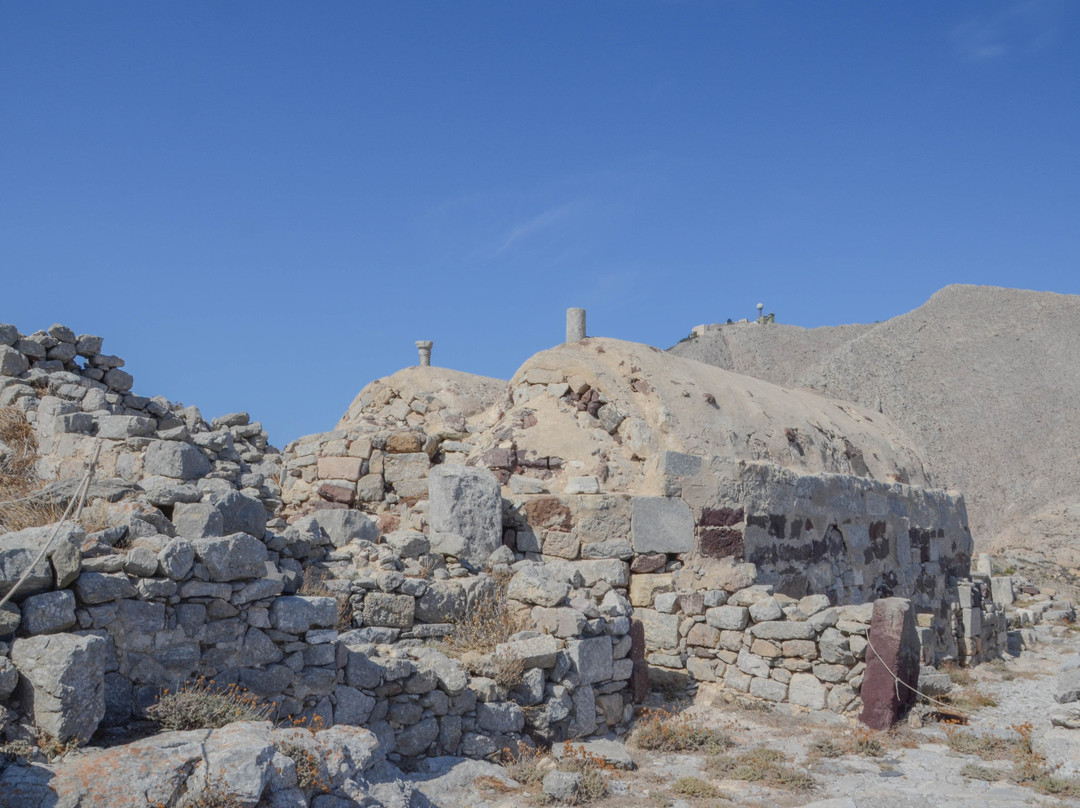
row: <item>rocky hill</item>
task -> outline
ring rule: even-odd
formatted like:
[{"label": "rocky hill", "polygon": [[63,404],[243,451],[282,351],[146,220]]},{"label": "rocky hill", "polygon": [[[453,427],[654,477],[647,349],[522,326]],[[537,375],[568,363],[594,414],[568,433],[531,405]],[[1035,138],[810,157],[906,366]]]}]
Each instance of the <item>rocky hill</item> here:
[{"label": "rocky hill", "polygon": [[1070,566],[1080,565],[1080,541],[1074,528],[1080,512],[1078,457],[1080,453],[1080,377],[1075,368],[1080,351],[1080,296],[955,284],[945,288],[916,310],[877,324],[806,329],[790,326],[746,323],[712,327],[672,348],[671,352],[788,387],[803,387],[883,413],[901,426],[924,451],[934,486],[963,490],[977,547],[1019,547],[1035,550]]}]

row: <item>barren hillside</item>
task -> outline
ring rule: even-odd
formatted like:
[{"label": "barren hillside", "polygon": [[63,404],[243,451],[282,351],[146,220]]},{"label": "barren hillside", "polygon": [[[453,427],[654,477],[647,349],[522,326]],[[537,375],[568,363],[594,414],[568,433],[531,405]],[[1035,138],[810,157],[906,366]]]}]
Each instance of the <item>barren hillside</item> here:
[{"label": "barren hillside", "polygon": [[1042,551],[1071,566],[1080,565],[1080,539],[1074,526],[1080,495],[1080,372],[1080,296],[997,288],[954,285],[944,288],[918,309],[879,324],[806,329],[789,326],[728,325],[678,344],[671,352],[784,385],[802,386],[882,412],[900,425],[924,448],[934,485],[963,490],[976,543],[982,547],[1020,546]]}]

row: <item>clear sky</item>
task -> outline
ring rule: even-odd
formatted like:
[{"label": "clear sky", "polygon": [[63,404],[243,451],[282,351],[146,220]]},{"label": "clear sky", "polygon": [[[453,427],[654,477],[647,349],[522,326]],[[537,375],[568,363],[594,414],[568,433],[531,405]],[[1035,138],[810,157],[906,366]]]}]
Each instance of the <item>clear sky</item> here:
[{"label": "clear sky", "polygon": [[958,282],[1080,293],[1080,3],[1059,0],[943,2],[663,2],[623,1],[359,2],[148,2],[9,0],[0,4],[0,316],[28,333],[56,322],[105,337],[105,350],[125,357],[138,392],[198,405],[207,417],[245,408],[266,425],[275,444],[331,428],[364,383],[416,362],[415,339],[433,339],[435,364],[507,379],[528,356],[562,341],[567,306],[587,307],[589,332],[669,347],[700,323],[754,316],[758,300],[782,322],[810,327],[881,320],[912,310],[943,285]]}]

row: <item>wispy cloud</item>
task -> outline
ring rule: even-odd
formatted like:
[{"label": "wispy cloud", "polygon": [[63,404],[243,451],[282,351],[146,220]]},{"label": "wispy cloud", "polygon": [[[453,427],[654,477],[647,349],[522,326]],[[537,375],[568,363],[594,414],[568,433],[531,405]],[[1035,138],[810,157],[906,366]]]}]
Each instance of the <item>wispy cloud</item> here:
[{"label": "wispy cloud", "polygon": [[1024,0],[1010,4],[991,14],[981,14],[961,22],[952,29],[950,37],[954,49],[961,58],[971,62],[991,62],[1010,55],[1025,55],[1042,50],[1057,40],[1060,29],[1061,17],[1065,7],[1063,0]]},{"label": "wispy cloud", "polygon": [[521,243],[545,232],[577,221],[590,205],[588,199],[577,199],[552,206],[528,218],[513,224],[510,228],[493,240],[479,252],[486,258],[496,258],[512,250]]}]

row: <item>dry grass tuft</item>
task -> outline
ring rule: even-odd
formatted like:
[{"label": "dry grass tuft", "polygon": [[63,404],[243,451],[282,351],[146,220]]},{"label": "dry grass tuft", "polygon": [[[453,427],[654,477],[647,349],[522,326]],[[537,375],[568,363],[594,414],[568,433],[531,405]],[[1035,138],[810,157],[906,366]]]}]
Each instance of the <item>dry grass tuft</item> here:
[{"label": "dry grass tuft", "polygon": [[758,783],[780,789],[800,791],[808,791],[817,788],[817,782],[812,776],[788,764],[784,755],[780,752],[765,746],[758,746],[744,752],[714,756],[707,762],[707,769],[712,776],[723,779],[732,779]]},{"label": "dry grass tuft", "polygon": [[546,773],[555,767],[548,750],[538,747],[531,747],[522,741],[518,741],[516,750],[504,748],[501,755],[501,765],[514,780],[525,785],[535,784],[541,782]]},{"label": "dry grass tuft", "polygon": [[270,719],[275,706],[263,702],[236,684],[220,687],[212,680],[202,677],[191,683],[185,683],[175,694],[165,690],[154,705],[147,709],[147,714],[165,730],[211,729],[222,727],[237,721],[265,721]]},{"label": "dry grass tuft", "polygon": [[614,772],[615,768],[602,757],[589,752],[582,746],[575,746],[568,740],[563,745],[563,756],[558,767],[564,771],[580,773],[581,779],[573,797],[568,803],[572,805],[584,805],[600,799],[608,795],[609,791],[606,773]]},{"label": "dry grass tuft", "polygon": [[705,799],[722,798],[726,796],[719,788],[705,780],[692,776],[684,776],[675,781],[671,788],[677,794],[695,799]]},{"label": "dry grass tuft", "polygon": [[[1046,760],[1033,749],[1032,742],[1033,725],[1025,723],[1011,727],[1016,737],[1002,738],[952,730],[946,730],[948,748],[960,753],[975,755],[985,760],[1003,759],[1012,761],[1012,771],[1008,779],[1020,785],[1030,787],[1042,793],[1058,796],[1080,797],[1080,779],[1059,777],[1047,765]],[[983,767],[965,767],[964,776],[977,777],[975,770]],[[995,772],[995,779],[1001,779],[1001,775]]]},{"label": "dry grass tuft", "polygon": [[27,498],[40,491],[43,485],[36,472],[36,463],[38,459],[38,446],[33,428],[22,411],[15,408],[0,408],[0,441],[7,449],[0,449],[0,527],[0,533],[11,532],[54,523],[62,516],[64,509],[49,498]]},{"label": "dry grass tuft", "polygon": [[644,750],[669,752],[678,751],[700,751],[708,753],[719,753],[734,746],[734,741],[720,730],[704,728],[684,714],[664,709],[645,708],[640,714],[628,739],[630,744]]},{"label": "dry grass tuft", "polygon": [[297,591],[298,595],[313,597],[329,597],[337,599],[338,609],[338,619],[335,627],[340,631],[346,631],[353,628],[354,618],[354,612],[352,604],[348,596],[335,593],[327,587],[326,581],[330,576],[327,570],[319,567],[310,566],[304,570],[303,581]]},{"label": "dry grass tuft", "polygon": [[492,652],[497,644],[507,642],[512,635],[529,627],[523,617],[511,612],[508,606],[507,593],[511,575],[507,573],[496,573],[491,576],[495,583],[495,591],[479,597],[465,616],[455,621],[453,633],[443,642],[449,654],[456,656],[469,651]]}]

